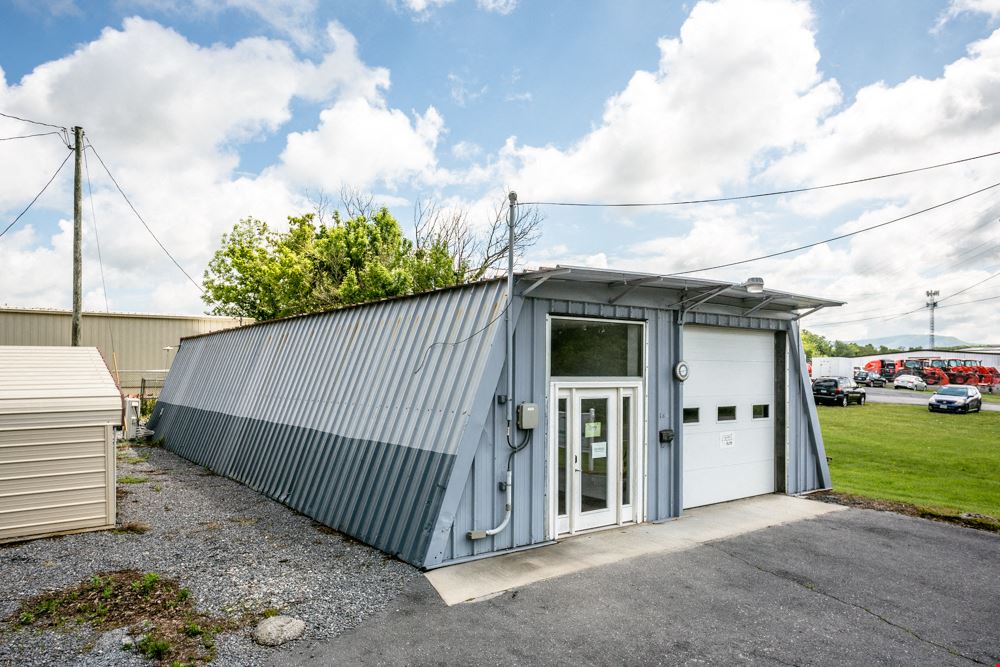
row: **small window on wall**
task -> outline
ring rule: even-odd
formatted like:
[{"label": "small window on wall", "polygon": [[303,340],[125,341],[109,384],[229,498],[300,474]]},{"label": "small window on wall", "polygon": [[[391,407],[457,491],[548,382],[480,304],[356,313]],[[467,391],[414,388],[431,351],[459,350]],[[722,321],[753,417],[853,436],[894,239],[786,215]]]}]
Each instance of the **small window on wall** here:
[{"label": "small window on wall", "polygon": [[769,404],[754,404],[753,407],[753,419],[765,419],[769,418]]},{"label": "small window on wall", "polygon": [[683,408],[683,423],[698,423],[700,419],[699,418],[699,408],[695,407],[696,408]]},{"label": "small window on wall", "polygon": [[597,319],[567,319],[554,317],[551,321],[550,372],[552,377],[641,377],[643,372],[643,330],[641,324],[608,321]]},{"label": "small window on wall", "polygon": [[734,421],[737,419],[736,406],[719,406],[717,412],[717,421],[721,422],[724,421]]}]

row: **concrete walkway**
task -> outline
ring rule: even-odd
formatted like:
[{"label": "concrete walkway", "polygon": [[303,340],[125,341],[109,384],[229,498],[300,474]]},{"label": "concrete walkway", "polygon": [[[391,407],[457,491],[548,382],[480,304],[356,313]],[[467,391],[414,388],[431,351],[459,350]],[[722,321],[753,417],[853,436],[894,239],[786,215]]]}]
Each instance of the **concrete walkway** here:
[{"label": "concrete walkway", "polygon": [[680,519],[658,524],[646,524],[593,532],[564,539],[556,544],[441,568],[427,573],[427,578],[447,605],[486,599],[505,591],[596,567],[646,555],[682,551],[709,541],[723,539],[761,529],[841,511],[844,507],[776,494],[755,497],[686,511]]}]

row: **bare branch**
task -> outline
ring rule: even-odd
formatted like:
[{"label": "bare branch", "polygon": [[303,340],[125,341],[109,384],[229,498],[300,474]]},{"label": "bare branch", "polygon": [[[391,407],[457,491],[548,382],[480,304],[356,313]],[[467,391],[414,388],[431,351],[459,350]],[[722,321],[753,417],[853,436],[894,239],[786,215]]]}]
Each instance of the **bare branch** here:
[{"label": "bare branch", "polygon": [[374,195],[369,192],[363,192],[358,188],[346,185],[342,185],[340,191],[340,198],[343,209],[348,218],[355,218],[362,216],[366,219],[371,219],[378,208],[376,204]]},{"label": "bare branch", "polygon": [[309,201],[312,206],[317,224],[322,225],[326,225],[331,215],[331,211],[335,210],[332,199],[324,190],[320,189],[314,193],[307,191],[306,195]]},{"label": "bare branch", "polygon": [[[505,271],[504,262],[508,252],[508,237],[507,204],[505,199],[494,206],[494,211],[484,239],[482,254],[468,277],[469,282],[501,274]],[[536,206],[518,206],[514,229],[514,247],[515,261],[524,255],[528,248],[536,243],[541,234],[540,226],[545,217]]]}]

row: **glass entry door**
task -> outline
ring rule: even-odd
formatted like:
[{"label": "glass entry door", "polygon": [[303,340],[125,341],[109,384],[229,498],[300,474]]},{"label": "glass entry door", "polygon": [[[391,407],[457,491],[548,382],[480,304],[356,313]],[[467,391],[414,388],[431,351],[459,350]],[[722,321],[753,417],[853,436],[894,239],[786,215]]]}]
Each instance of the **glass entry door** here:
[{"label": "glass entry door", "polygon": [[630,387],[586,388],[560,388],[556,393],[557,416],[554,460],[556,489],[556,529],[559,534],[618,524],[632,520],[633,474],[630,463],[635,459],[631,434],[635,432],[634,423],[635,389]]}]

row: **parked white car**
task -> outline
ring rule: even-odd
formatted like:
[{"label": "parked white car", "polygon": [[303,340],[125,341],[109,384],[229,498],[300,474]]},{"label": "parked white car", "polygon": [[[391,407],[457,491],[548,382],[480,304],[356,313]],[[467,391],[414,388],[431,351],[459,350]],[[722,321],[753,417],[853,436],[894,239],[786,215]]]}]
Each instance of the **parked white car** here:
[{"label": "parked white car", "polygon": [[912,375],[901,375],[896,377],[893,383],[893,389],[902,388],[924,391],[927,387],[926,382],[920,377]]}]

